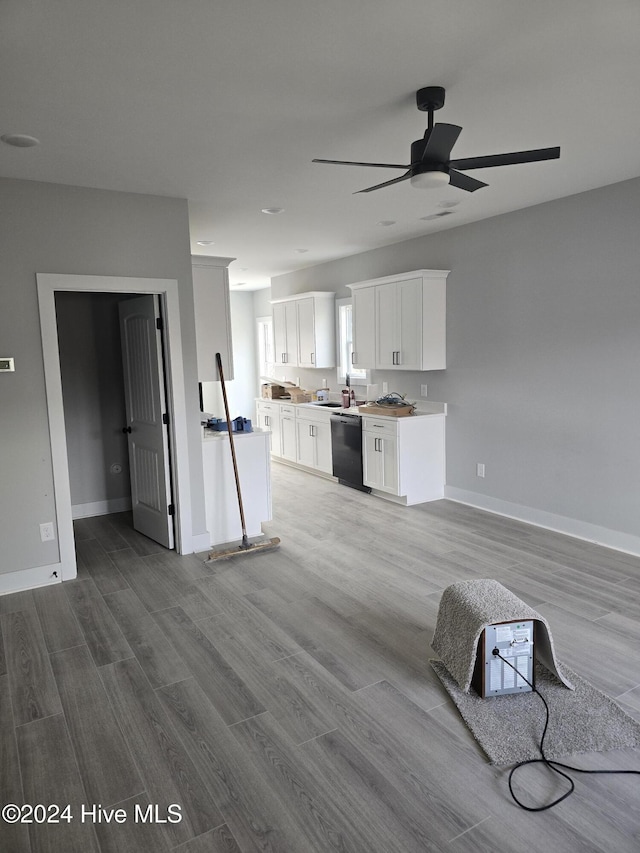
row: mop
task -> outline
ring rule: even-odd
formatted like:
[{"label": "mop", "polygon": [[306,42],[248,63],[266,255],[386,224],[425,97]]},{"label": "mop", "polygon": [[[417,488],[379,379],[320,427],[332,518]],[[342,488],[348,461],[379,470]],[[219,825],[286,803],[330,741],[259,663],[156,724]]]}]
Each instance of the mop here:
[{"label": "mop", "polygon": [[242,531],[242,540],[241,545],[219,551],[210,551],[208,561],[213,561],[230,558],[236,556],[252,554],[261,551],[274,550],[279,547],[280,541],[278,537],[267,539],[254,543],[249,542],[246,530],[246,524],[236,457],[232,426],[227,397],[221,357],[221,353],[216,353],[216,359],[221,385],[232,459]]}]

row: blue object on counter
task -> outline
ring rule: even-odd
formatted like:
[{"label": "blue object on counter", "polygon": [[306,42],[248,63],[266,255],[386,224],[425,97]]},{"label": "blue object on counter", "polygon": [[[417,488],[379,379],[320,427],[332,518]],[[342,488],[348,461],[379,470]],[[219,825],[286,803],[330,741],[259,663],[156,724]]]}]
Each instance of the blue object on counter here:
[{"label": "blue object on counter", "polygon": [[[252,427],[251,420],[242,417],[238,417],[231,420],[232,432],[252,432]],[[228,431],[228,427],[226,419],[214,418],[210,418],[207,422],[207,428],[216,431]]]}]

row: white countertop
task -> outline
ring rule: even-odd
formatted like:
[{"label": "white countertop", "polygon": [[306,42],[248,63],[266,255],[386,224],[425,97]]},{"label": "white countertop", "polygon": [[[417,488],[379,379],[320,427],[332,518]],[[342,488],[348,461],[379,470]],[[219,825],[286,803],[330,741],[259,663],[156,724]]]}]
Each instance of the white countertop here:
[{"label": "white countertop", "polygon": [[[384,415],[377,413],[367,413],[361,412],[357,406],[348,408],[323,406],[316,403],[293,403],[289,400],[282,399],[256,398],[258,402],[267,402],[278,403],[282,405],[292,405],[297,408],[310,409],[315,409],[322,413],[328,413],[327,416],[334,414],[349,414],[372,417],[386,417],[398,419],[391,415]],[[434,401],[433,402],[421,401],[412,415],[403,417],[425,417],[437,415],[446,415],[447,411],[447,404]]]},{"label": "white countertop", "polygon": [[[204,428],[202,440],[205,442],[212,441],[218,441],[223,440],[229,443],[228,431],[218,431]],[[244,431],[234,432],[233,435],[234,441],[255,435],[268,435],[270,431],[255,427],[250,431]]]}]

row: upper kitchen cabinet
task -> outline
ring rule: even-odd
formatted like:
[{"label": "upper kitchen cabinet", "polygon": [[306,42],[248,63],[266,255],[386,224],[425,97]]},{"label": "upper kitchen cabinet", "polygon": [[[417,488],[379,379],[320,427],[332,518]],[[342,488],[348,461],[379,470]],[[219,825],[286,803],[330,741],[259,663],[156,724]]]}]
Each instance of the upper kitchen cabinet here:
[{"label": "upper kitchen cabinet", "polygon": [[446,365],[446,288],[447,270],[420,270],[350,285],[353,297],[354,366],[388,370],[415,370],[419,371],[444,369]]},{"label": "upper kitchen cabinet", "polygon": [[274,303],[272,308],[273,320],[274,356],[276,365],[298,366],[298,335],[296,305],[294,301]]},{"label": "upper kitchen cabinet", "polygon": [[371,368],[375,367],[376,343],[376,291],[374,286],[354,288],[352,292],[352,339],[353,343],[352,356],[352,366],[359,368]]},{"label": "upper kitchen cabinet", "polygon": [[273,301],[273,325],[275,360],[278,365],[307,368],[334,368],[336,363],[335,340],[335,294],[327,292],[311,292]]},{"label": "upper kitchen cabinet", "polygon": [[198,381],[203,382],[219,380],[215,353],[221,352],[222,362],[225,380],[234,379],[228,268],[233,258],[202,256],[192,256],[192,269],[195,321]]}]

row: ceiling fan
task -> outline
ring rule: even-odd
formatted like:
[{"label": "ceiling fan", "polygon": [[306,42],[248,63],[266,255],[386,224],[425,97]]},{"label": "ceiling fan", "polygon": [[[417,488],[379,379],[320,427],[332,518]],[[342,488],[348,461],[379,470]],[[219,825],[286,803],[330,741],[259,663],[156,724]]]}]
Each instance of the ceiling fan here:
[{"label": "ceiling fan", "polygon": [[464,174],[460,171],[499,166],[527,163],[559,158],[561,148],[557,147],[451,160],[451,151],[462,130],[459,126],[443,123],[433,124],[433,113],[444,105],[445,91],[443,87],[431,86],[416,91],[417,108],[428,113],[428,126],[423,138],[411,143],[411,160],[409,165],[314,159],[313,163],[320,163],[402,169],[407,170],[402,176],[364,189],[357,192],[369,192],[410,179],[411,185],[420,188],[432,188],[448,184],[469,192],[485,187],[486,183]]}]

